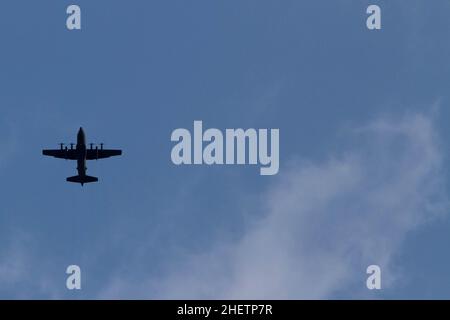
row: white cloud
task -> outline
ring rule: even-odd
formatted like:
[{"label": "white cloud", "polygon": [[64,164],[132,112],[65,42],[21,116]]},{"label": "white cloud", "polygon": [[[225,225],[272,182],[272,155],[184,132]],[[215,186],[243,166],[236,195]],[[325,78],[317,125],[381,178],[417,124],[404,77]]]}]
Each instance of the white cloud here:
[{"label": "white cloud", "polygon": [[160,277],[145,276],[141,284],[129,284],[123,279],[112,284],[102,293],[102,297],[203,298],[209,299],[224,298],[266,298],[285,299],[304,298],[311,299],[332,297],[335,293],[352,287],[365,289],[365,268],[370,264],[379,264],[383,271],[383,287],[389,287],[395,278],[392,269],[392,258],[399,249],[407,232],[445,212],[448,202],[443,186],[442,176],[442,159],[438,137],[434,131],[432,119],[422,115],[410,115],[401,119],[377,121],[352,133],[354,139],[347,151],[332,157],[322,163],[312,163],[297,161],[280,171],[279,181],[263,196],[264,202],[255,206],[261,209],[260,219],[248,228],[242,237],[235,243],[217,244],[212,250],[201,255],[191,255]]}]

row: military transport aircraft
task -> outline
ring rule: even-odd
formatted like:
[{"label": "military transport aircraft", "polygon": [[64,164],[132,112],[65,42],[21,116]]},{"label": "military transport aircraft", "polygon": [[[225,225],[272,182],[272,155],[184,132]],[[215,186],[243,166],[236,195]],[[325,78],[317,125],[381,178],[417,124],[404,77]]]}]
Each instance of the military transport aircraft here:
[{"label": "military transport aircraft", "polygon": [[118,156],[122,154],[122,150],[103,149],[103,143],[100,144],[100,150],[97,145],[94,149],[93,147],[94,143],[90,143],[90,149],[86,148],[86,141],[83,129],[80,126],[77,136],[76,148],[73,149],[74,143],[70,143],[70,149],[62,143],[60,143],[60,149],[42,150],[43,155],[68,160],[77,160],[77,165],[78,175],[66,178],[68,182],[80,183],[83,187],[84,183],[97,182],[99,178],[86,175],[86,160],[94,160],[106,158],[114,156]]}]

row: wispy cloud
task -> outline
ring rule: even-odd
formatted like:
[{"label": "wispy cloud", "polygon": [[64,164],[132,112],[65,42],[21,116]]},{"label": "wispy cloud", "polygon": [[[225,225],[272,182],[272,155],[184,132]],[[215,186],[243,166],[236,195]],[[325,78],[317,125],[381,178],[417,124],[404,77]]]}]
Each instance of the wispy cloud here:
[{"label": "wispy cloud", "polygon": [[61,292],[62,285],[57,285],[55,280],[63,277],[54,277],[54,273],[48,271],[50,266],[46,261],[42,261],[35,252],[34,242],[32,236],[28,233],[16,229],[10,231],[7,235],[3,237],[0,252],[0,298],[5,299],[23,299],[38,298],[57,299],[62,297]]},{"label": "wispy cloud", "polygon": [[383,271],[383,285],[388,288],[395,278],[392,269],[392,259],[400,247],[407,233],[422,224],[444,213],[449,203],[441,180],[442,162],[439,139],[433,127],[432,119],[424,115],[416,114],[393,120],[381,119],[353,132],[351,147],[321,163],[294,161],[280,173],[279,181],[266,192],[261,203],[255,203],[255,209],[261,210],[260,218],[251,225],[237,242],[217,244],[211,251],[190,255],[162,276],[143,275],[140,285],[127,284],[126,276],[117,278],[102,292],[101,297],[196,298],[328,298],[338,292],[354,286],[364,289],[365,269],[369,264],[379,264]]}]

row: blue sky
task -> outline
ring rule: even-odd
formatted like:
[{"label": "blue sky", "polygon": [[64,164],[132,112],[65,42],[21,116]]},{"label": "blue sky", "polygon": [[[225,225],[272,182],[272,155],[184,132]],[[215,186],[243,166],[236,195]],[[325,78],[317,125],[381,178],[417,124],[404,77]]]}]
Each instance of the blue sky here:
[{"label": "blue sky", "polygon": [[[68,31],[65,26],[67,1],[15,1],[4,1],[0,6],[0,111],[0,170],[2,203],[0,218],[0,298],[289,298],[448,298],[450,291],[450,261],[445,245],[450,241],[448,141],[450,58],[448,1],[212,1],[75,1],[82,9],[82,31]],[[260,176],[256,166],[175,166],[170,162],[171,132],[177,128],[192,128],[193,120],[202,120],[205,127],[226,128],[280,128],[280,172],[274,176]],[[42,148],[57,147],[58,142],[74,142],[78,128],[83,125],[89,141],[124,149],[123,157],[88,163],[88,173],[99,177],[100,182],[83,187],[65,182],[65,178],[75,174],[76,163],[41,157]],[[375,292],[365,289],[365,269],[370,264],[381,265],[383,289]],[[382,31],[369,32],[365,25],[367,5],[378,4],[382,10]],[[78,264],[82,271],[82,291],[69,291],[65,287],[67,265]]]}]

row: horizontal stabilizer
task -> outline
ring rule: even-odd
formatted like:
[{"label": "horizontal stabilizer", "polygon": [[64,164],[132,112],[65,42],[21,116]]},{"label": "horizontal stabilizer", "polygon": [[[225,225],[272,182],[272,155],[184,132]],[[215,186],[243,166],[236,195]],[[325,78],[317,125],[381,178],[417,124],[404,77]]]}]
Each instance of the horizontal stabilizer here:
[{"label": "horizontal stabilizer", "polygon": [[68,177],[66,180],[69,182],[79,183],[83,184],[86,183],[97,182],[99,178],[85,175],[83,176],[78,175],[76,176]]}]

